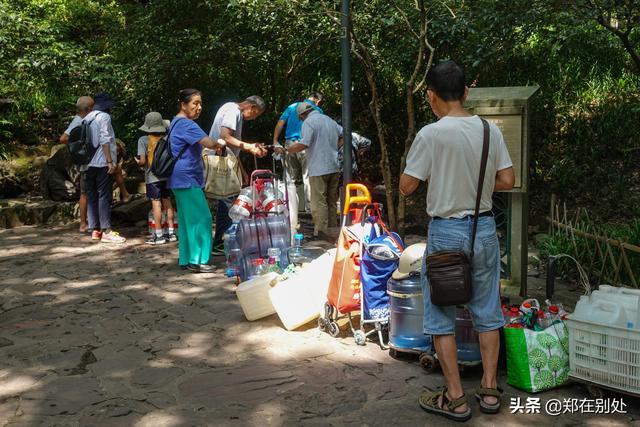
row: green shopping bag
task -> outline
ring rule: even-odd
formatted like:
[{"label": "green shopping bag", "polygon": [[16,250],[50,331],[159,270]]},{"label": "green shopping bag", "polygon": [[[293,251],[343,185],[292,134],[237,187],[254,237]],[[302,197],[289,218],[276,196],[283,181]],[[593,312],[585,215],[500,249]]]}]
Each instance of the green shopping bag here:
[{"label": "green shopping bag", "polygon": [[544,330],[536,331],[524,328],[505,327],[504,332],[507,355],[507,383],[517,388],[533,393],[554,388],[567,382],[569,373],[568,331],[563,321],[556,321]]}]

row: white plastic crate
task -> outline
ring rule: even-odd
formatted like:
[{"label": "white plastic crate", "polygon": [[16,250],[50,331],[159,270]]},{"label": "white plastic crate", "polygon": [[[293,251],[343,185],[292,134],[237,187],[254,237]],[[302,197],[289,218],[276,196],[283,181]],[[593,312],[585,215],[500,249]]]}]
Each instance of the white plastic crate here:
[{"label": "white plastic crate", "polygon": [[619,327],[603,325],[569,318],[566,322],[569,332],[570,376],[580,380],[583,380],[619,390],[623,392],[640,395],[640,329],[627,329]]}]

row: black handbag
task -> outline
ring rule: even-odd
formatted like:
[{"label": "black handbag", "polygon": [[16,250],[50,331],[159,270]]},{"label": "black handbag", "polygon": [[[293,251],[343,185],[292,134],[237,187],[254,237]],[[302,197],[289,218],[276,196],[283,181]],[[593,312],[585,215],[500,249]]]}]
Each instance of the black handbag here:
[{"label": "black handbag", "polygon": [[475,209],[471,246],[469,257],[463,250],[448,250],[438,251],[426,257],[426,271],[430,289],[431,302],[438,306],[452,306],[465,304],[470,301],[472,292],[472,285],[471,272],[478,218],[489,148],[489,126],[485,119],[481,119],[483,126],[483,147]]}]

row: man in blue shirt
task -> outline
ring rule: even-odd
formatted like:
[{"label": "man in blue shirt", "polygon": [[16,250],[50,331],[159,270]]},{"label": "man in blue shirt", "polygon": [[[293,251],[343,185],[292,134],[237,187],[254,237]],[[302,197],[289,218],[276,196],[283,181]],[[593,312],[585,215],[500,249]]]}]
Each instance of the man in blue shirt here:
[{"label": "man in blue shirt", "polygon": [[[279,139],[281,132],[286,126],[285,137],[285,149],[289,147],[301,140],[302,119],[301,121],[296,111],[297,106],[301,102],[309,103],[315,110],[323,114],[322,110],[319,106],[323,99],[322,93],[318,92],[312,92],[306,100],[293,103],[286,108],[280,117],[274,129],[273,144],[276,147],[280,146]],[[299,203],[299,211],[311,212],[309,177],[306,154],[303,150],[302,152],[292,153],[287,153],[287,164],[289,179],[292,179],[296,185]]]}]

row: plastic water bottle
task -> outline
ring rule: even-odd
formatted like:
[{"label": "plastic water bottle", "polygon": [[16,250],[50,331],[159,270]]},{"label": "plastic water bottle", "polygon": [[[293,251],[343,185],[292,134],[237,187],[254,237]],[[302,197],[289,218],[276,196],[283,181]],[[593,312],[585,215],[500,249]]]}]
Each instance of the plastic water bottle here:
[{"label": "plastic water bottle", "polygon": [[269,272],[268,265],[264,263],[264,259],[263,258],[259,258],[254,261],[255,263],[255,276],[261,276],[266,274]]},{"label": "plastic water bottle", "polygon": [[279,264],[280,252],[280,248],[268,248],[268,272],[275,272],[279,274],[283,271]]},{"label": "plastic water bottle", "polygon": [[246,186],[241,192],[233,203],[229,211],[229,216],[233,222],[238,222],[243,219],[247,218],[251,215],[253,208],[253,201],[251,195],[251,188]]},{"label": "plastic water bottle", "polygon": [[222,239],[223,240],[225,257],[228,258],[229,254],[231,250],[239,248],[239,244],[237,240],[237,232],[238,224],[234,223],[224,232]]},{"label": "plastic water bottle", "polygon": [[511,306],[509,310],[507,316],[507,320],[508,324],[518,324],[521,322],[522,316],[518,307],[514,306]]},{"label": "plastic water bottle", "polygon": [[234,248],[229,251],[226,258],[227,260],[227,267],[226,274],[228,278],[239,276],[240,272],[240,260],[242,253],[239,248]]},{"label": "plastic water bottle", "polygon": [[304,235],[301,233],[296,233],[294,237],[294,246],[290,248],[288,252],[289,260],[291,263],[299,265],[304,262],[304,256],[302,246]]},{"label": "plastic water bottle", "polygon": [[537,310],[537,318],[535,330],[541,330],[545,329],[550,326],[553,320],[549,313],[545,313],[543,310],[539,310],[538,312]]}]

